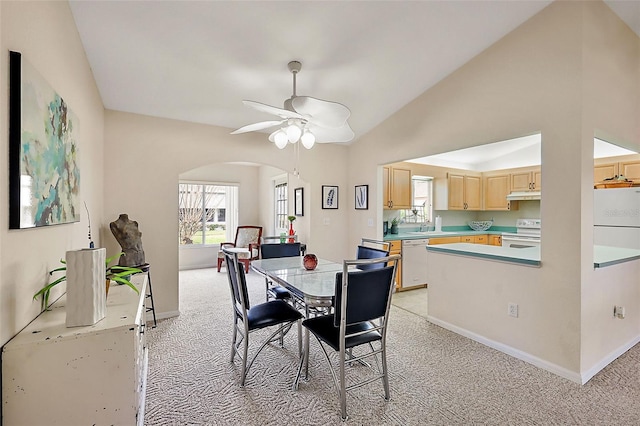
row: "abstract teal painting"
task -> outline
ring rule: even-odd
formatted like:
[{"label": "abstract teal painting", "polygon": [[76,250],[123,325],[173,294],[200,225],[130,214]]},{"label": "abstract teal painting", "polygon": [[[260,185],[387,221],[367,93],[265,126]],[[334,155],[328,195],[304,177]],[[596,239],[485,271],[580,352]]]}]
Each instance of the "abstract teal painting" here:
[{"label": "abstract teal painting", "polygon": [[78,165],[78,151],[77,146],[78,120],[61,96],[53,89],[36,69],[17,52],[10,52],[10,121],[9,125],[10,155],[10,209],[9,220],[11,229],[31,228],[79,221],[80,172]]}]

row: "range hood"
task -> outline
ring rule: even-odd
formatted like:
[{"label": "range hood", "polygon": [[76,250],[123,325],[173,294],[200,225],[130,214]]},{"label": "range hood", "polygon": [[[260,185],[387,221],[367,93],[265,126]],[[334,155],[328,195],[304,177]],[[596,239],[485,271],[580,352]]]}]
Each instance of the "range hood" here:
[{"label": "range hood", "polygon": [[508,201],[512,201],[533,200],[540,200],[541,198],[541,192],[539,191],[524,192],[524,191],[520,192],[516,191],[511,193],[506,197]]}]

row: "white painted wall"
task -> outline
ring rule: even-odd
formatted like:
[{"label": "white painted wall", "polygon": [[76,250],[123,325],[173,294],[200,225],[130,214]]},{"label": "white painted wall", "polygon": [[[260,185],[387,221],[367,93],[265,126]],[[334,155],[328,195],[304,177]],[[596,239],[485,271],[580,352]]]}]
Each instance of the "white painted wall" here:
[{"label": "white painted wall", "polygon": [[[639,69],[638,38],[601,2],[556,2],[426,92],[355,143],[349,151],[350,161],[349,178],[352,183],[369,183],[372,195],[371,202],[382,216],[379,165],[542,132],[542,174],[544,193],[540,206],[542,222],[542,268],[526,268],[513,286],[502,278],[506,267],[461,260],[441,266],[440,285],[456,282],[462,288],[450,297],[429,296],[429,311],[443,321],[489,338],[578,377],[584,377],[609,354],[624,345],[629,335],[640,336],[640,326],[634,321],[618,321],[619,338],[609,336],[608,319],[600,316],[609,309],[610,299],[602,297],[606,289],[594,283],[592,233],[593,136],[599,134],[637,151],[640,147],[638,88]],[[362,236],[375,237],[381,235],[380,227],[375,230],[364,226],[355,212],[352,221],[349,244],[355,244]],[[507,302],[517,302],[528,316],[515,322],[508,322]],[[637,278],[626,282],[628,293],[640,285]],[[630,302],[635,310],[640,310],[638,302]],[[507,277],[515,278],[517,274],[507,273]]]},{"label": "white painted wall", "polygon": [[[81,201],[86,201],[91,217],[94,241],[99,248],[102,241],[99,231],[100,225],[104,223],[103,202],[103,172],[105,165],[103,150],[104,109],[75,26],[68,4],[64,2],[0,2],[0,76],[0,120],[3,130],[0,134],[0,168],[4,171],[0,175],[0,343],[4,344],[39,313],[40,302],[32,300],[32,295],[49,281],[48,271],[60,265],[59,260],[64,257],[67,250],[88,247],[87,231],[88,227],[87,216],[82,206],[81,222],[26,230],[8,230],[8,134],[6,124],[8,120],[8,50],[19,51],[64,99],[79,120],[79,165],[81,173]],[[64,292],[65,285],[61,284],[52,293],[52,301]]]},{"label": "white painted wall", "polygon": [[[179,310],[178,275],[177,212],[179,176],[191,170],[215,163],[248,162],[271,166],[292,173],[295,163],[291,146],[282,151],[269,142],[264,134],[229,135],[229,129],[113,111],[105,111],[105,149],[110,152],[127,152],[112,166],[105,169],[105,217],[115,217],[125,211],[139,222],[143,235],[145,254],[153,269],[154,300],[157,312],[164,316],[177,314]],[[349,250],[335,241],[348,234],[348,217],[346,213],[346,191],[347,147],[328,144],[317,144],[312,150],[300,152],[301,179],[309,183],[305,190],[305,207],[309,214],[308,233],[305,237],[308,245],[321,257],[341,261]],[[320,188],[322,184],[340,185],[340,210],[331,211],[321,210]],[[259,220],[258,211],[258,196],[242,204],[242,210],[254,207],[255,220]],[[117,247],[117,241],[111,236],[104,239],[107,247]],[[123,193],[120,188],[137,184],[140,190]],[[324,225],[324,217],[329,218],[329,225]],[[291,182],[292,189],[300,185]],[[333,164],[330,169],[325,164]]]}]

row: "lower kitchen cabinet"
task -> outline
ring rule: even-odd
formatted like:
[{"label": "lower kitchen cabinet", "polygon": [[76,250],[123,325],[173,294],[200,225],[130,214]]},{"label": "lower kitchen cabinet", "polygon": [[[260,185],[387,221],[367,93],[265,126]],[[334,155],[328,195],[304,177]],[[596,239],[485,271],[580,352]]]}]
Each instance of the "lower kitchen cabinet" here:
[{"label": "lower kitchen cabinet", "polygon": [[490,235],[488,236],[489,240],[488,243],[489,245],[500,246],[502,245],[502,236],[500,235]]},{"label": "lower kitchen cabinet", "polygon": [[[401,254],[402,248],[402,240],[393,240],[389,241],[390,245],[390,255]],[[401,288],[402,278],[402,260],[399,260],[396,272],[395,284],[395,288],[397,289]]]},{"label": "lower kitchen cabinet", "polygon": [[444,244],[457,243],[461,242],[461,237],[459,236],[455,236],[457,237],[446,237],[430,238],[429,241],[429,245]]},{"label": "lower kitchen cabinet", "polygon": [[143,420],[148,356],[144,332],[146,311],[145,306],[146,275],[139,274],[133,278],[140,291],[140,296],[126,286],[111,286],[108,294],[106,316],[94,325],[67,328],[65,324],[66,314],[66,295],[62,297],[41,314],[2,348],[2,416],[4,425],[34,425],[38,424],[57,425],[143,425]]}]

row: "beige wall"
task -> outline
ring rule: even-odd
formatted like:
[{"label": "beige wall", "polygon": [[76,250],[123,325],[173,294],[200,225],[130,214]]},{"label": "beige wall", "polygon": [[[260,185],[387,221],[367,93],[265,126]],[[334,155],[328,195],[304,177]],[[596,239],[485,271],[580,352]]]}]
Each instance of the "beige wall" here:
[{"label": "beige wall", "polygon": [[[349,146],[319,144],[300,153],[301,181],[290,176],[290,187],[305,187],[305,218],[296,224],[314,254],[337,261],[351,255],[360,238],[381,236],[381,171],[379,165],[540,132],[542,136],[542,168],[545,193],[540,208],[544,224],[541,269],[527,269],[526,280],[514,287],[509,281],[496,282],[494,267],[477,265],[488,270],[465,283],[458,300],[485,300],[481,307],[470,302],[465,310],[452,310],[445,302],[432,308],[452,324],[490,335],[496,342],[575,375],[589,375],[608,355],[640,335],[637,318],[615,322],[603,318],[614,299],[602,285],[603,279],[638,271],[633,267],[594,272],[592,247],[592,152],[594,135],[640,150],[638,38],[600,2],[556,2]],[[8,69],[6,50],[20,50],[66,100],[80,119],[82,198],[89,205],[96,242],[112,253],[120,248],[108,229],[108,223],[124,211],[141,224],[147,259],[153,266],[155,307],[161,315],[178,313],[177,185],[180,174],[215,163],[247,161],[274,167],[292,174],[295,161],[291,147],[280,152],[261,134],[229,135],[229,129],[104,110],[66,2],[0,2],[2,69]],[[0,232],[0,337],[4,343],[38,313],[38,305],[30,296],[48,280],[46,273],[67,250],[86,246],[86,217],[80,223],[33,230],[8,231],[6,173],[0,182],[2,228]],[[339,210],[324,210],[320,208],[321,185],[339,185]],[[353,185],[369,184],[369,210],[354,210]],[[610,294],[634,299],[639,283],[632,278]],[[7,123],[7,73],[2,73],[0,120]],[[506,302],[519,303],[523,317],[507,322]],[[467,319],[489,313],[486,326],[475,330]],[[7,167],[7,152],[2,149],[0,160]],[[640,312],[640,302],[633,302],[630,311]]]},{"label": "beige wall", "polygon": [[[527,278],[514,285],[503,264],[496,263],[481,274],[477,274],[479,263],[457,259],[459,268],[474,278],[461,281],[462,288],[455,299],[429,297],[429,312],[441,321],[493,340],[497,345],[525,353],[529,359],[538,359],[559,372],[568,372],[580,381],[604,356],[624,346],[630,335],[640,336],[637,320],[617,322],[619,339],[608,339],[609,327],[604,326],[610,300],[598,300],[605,290],[600,286],[597,291],[588,290],[595,282],[593,267],[592,228],[593,137],[596,130],[615,136],[637,151],[640,147],[637,127],[638,107],[638,38],[600,2],[558,2],[551,5],[418,98],[355,143],[350,151],[350,180],[354,183],[366,175],[376,197],[370,201],[381,209],[380,171],[375,166],[525,135],[540,131],[542,135],[542,174],[544,193],[540,208],[543,224],[542,267],[538,269],[523,268]],[[380,234],[358,225],[357,219],[350,235],[351,245],[363,235],[374,237]],[[513,322],[506,316],[508,302],[518,303],[525,314]],[[430,296],[453,277],[430,280]],[[582,107],[588,96],[588,104],[605,97],[601,104]],[[597,70],[585,69],[597,60],[601,62]],[[640,283],[632,279],[628,285],[638,287]],[[640,310],[638,303],[630,303],[635,311]],[[482,305],[470,302],[483,299]],[[450,309],[453,303],[461,309]]]},{"label": "beige wall", "polygon": [[[187,171],[214,163],[249,162],[271,166],[292,173],[295,163],[291,145],[281,152],[262,134],[229,135],[228,129],[107,110],[105,118],[105,151],[118,158],[105,168],[105,214],[107,218],[117,217],[119,213],[126,212],[140,223],[147,261],[153,265],[154,299],[157,311],[162,315],[175,314],[179,311],[178,284],[177,207],[177,188],[179,176]],[[305,207],[309,218],[307,243],[319,256],[337,261],[346,256],[347,249],[335,242],[348,233],[346,177],[347,147],[329,144],[317,144],[312,150],[300,152],[301,179],[309,183],[305,188]],[[320,189],[322,184],[340,185],[340,211],[321,210]],[[254,200],[242,201],[241,208],[256,211],[263,207],[256,196]],[[117,243],[111,235],[105,235],[106,247],[117,248]],[[299,186],[292,178],[291,189]],[[122,188],[133,188],[123,192]],[[330,221],[324,225],[324,218]],[[330,169],[325,164],[333,164]]]},{"label": "beige wall", "polygon": [[[66,250],[88,247],[87,233],[88,227],[87,216],[82,206],[81,222],[34,229],[8,231],[8,179],[7,136],[8,110],[8,50],[19,51],[44,77],[53,88],[61,95],[79,119],[79,165],[81,173],[81,201],[86,201],[91,217],[95,245],[100,246],[99,224],[104,223],[103,206],[103,146],[104,110],[67,2],[0,2],[0,63],[2,84],[0,84],[0,120],[2,124],[0,159],[2,172],[0,179],[0,342],[4,344],[39,313],[39,302],[31,300],[34,293],[49,282],[48,271],[60,265],[59,259],[64,258]],[[52,292],[52,301],[63,293],[65,286],[61,285]]]}]

